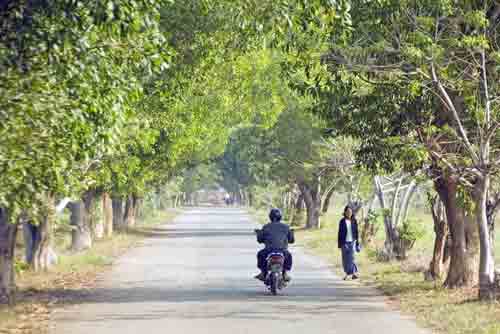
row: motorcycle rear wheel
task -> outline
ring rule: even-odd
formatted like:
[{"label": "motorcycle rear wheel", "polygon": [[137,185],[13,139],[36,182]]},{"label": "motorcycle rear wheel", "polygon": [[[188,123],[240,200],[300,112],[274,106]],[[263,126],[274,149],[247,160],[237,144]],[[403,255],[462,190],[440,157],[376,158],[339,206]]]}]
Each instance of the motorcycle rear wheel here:
[{"label": "motorcycle rear wheel", "polygon": [[271,281],[270,288],[272,295],[277,295],[279,282],[279,273],[275,272],[274,272],[272,273],[271,274]]}]

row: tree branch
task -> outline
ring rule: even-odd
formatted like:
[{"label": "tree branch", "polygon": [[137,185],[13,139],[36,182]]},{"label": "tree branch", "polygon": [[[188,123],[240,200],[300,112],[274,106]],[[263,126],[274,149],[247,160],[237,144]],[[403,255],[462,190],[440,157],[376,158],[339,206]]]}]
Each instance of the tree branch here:
[{"label": "tree branch", "polygon": [[479,158],[477,154],[474,150],[469,140],[466,132],[461,121],[455,106],[448,93],[440,81],[437,76],[436,70],[433,62],[431,62],[431,70],[433,79],[444,98],[448,107],[452,112],[454,118],[457,124],[459,132],[464,142],[467,149],[471,155],[472,158],[478,162]]},{"label": "tree branch", "polygon": [[[486,58],[484,49],[482,49],[481,54],[481,65],[483,84],[485,99],[485,114],[486,112],[485,118],[486,128],[490,128],[491,118],[491,103],[488,88],[489,90],[487,79]],[[488,164],[490,152],[489,138],[488,134],[484,139],[481,136],[481,156],[480,156],[482,164]]]}]

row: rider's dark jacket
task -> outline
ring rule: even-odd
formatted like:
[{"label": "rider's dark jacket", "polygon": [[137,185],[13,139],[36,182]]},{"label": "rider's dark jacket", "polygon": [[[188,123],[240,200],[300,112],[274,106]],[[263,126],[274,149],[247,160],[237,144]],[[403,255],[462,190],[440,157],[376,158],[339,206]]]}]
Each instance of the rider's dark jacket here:
[{"label": "rider's dark jacket", "polygon": [[293,232],[288,225],[280,222],[272,222],[263,226],[260,234],[258,237],[258,241],[264,243],[266,249],[288,249],[288,243],[294,243],[294,236]]}]

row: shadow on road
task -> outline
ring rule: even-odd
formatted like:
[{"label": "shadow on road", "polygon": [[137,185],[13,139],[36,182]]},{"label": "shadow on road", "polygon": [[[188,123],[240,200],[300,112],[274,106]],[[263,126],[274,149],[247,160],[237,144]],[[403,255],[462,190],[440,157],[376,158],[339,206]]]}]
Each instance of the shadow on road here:
[{"label": "shadow on road", "polygon": [[326,278],[324,279],[311,279],[306,283],[304,279],[297,283],[293,283],[278,296],[272,296],[261,286],[249,286],[242,288],[240,282],[230,281],[226,284],[212,285],[203,284],[199,286],[195,285],[189,288],[164,288],[160,286],[161,282],[157,280],[146,281],[145,284],[154,286],[137,287],[137,282],[129,282],[130,288],[125,287],[113,288],[103,287],[84,292],[80,290],[49,290],[53,296],[62,296],[70,294],[77,294],[79,299],[75,304],[90,303],[137,303],[160,302],[174,303],[195,302],[274,302],[281,298],[293,303],[313,303],[363,301],[376,296],[374,291],[347,284],[343,285]]},{"label": "shadow on road", "polygon": [[189,281],[183,282],[181,277],[177,278],[177,283],[154,278],[142,282],[121,280],[120,287],[102,287],[83,292],[79,290],[53,290],[49,293],[54,296],[60,295],[63,302],[69,295],[74,294],[79,298],[69,298],[70,303],[74,305],[86,304],[91,309],[102,309],[98,314],[93,314],[88,318],[76,311],[66,312],[59,318],[59,322],[128,321],[132,320],[191,319],[238,319],[283,320],[284,317],[291,320],[301,320],[305,318],[327,316],[342,313],[356,313],[359,317],[386,312],[385,306],[380,302],[375,291],[352,284],[333,280],[331,276],[318,275],[317,269],[303,271],[279,296],[272,296],[264,287],[248,278],[247,284],[238,277],[228,277],[219,279],[208,284],[199,284]]},{"label": "shadow on road", "polygon": [[189,216],[200,216],[204,217],[209,216],[217,216],[221,217],[221,216],[225,217],[232,216],[240,217],[243,215],[249,214],[245,210],[236,208],[198,208],[195,207],[191,208],[186,208],[184,212],[186,218],[189,218]]},{"label": "shadow on road", "polygon": [[150,238],[167,238],[171,239],[180,238],[193,238],[216,237],[237,237],[239,236],[254,237],[254,233],[253,230],[237,229],[183,229],[161,228],[133,228],[128,230],[128,233],[145,237]]},{"label": "shadow on road", "polygon": [[[299,283],[291,286],[280,295],[272,296],[261,287],[239,289],[232,285],[206,286],[194,287],[190,289],[183,288],[175,289],[158,287],[110,288],[99,288],[94,290],[86,296],[82,296],[81,291],[74,291],[79,294],[78,304],[108,304],[107,311],[102,314],[102,319],[93,318],[87,321],[106,320],[150,320],[170,317],[192,319],[232,318],[245,319],[271,319],[279,311],[277,318],[283,320],[283,313],[288,318],[301,318],[311,316],[319,316],[342,312],[355,312],[359,314],[383,312],[384,308],[380,303],[373,303],[374,294],[369,290],[359,291],[359,287],[334,285],[323,280],[313,281],[309,283]],[[120,311],[120,304],[134,304],[143,304],[134,309],[133,313]],[[70,312],[60,320],[67,321],[82,320],[79,314]],[[213,305],[226,304],[235,305],[234,310],[228,312],[227,309],[218,311]],[[60,291],[64,294],[71,293],[71,291]],[[198,308],[204,304],[209,308]],[[321,288],[315,288],[317,284],[321,284]],[[188,305],[198,305],[194,309]],[[164,305],[155,307],[153,305]]]},{"label": "shadow on road", "polygon": [[240,307],[230,311],[226,310],[189,309],[187,306],[177,308],[155,309],[144,310],[143,312],[108,312],[89,318],[83,318],[76,314],[67,314],[59,322],[73,322],[73,321],[94,323],[97,321],[146,321],[166,319],[183,319],[192,321],[199,320],[214,320],[218,319],[226,321],[231,320],[254,320],[299,321],[307,319],[332,316],[334,313],[337,317],[339,313],[354,313],[360,316],[377,313],[382,313],[383,310],[369,306],[338,304],[329,304],[328,306],[316,304],[280,305],[276,302],[272,303],[260,304],[258,308],[254,307]]}]

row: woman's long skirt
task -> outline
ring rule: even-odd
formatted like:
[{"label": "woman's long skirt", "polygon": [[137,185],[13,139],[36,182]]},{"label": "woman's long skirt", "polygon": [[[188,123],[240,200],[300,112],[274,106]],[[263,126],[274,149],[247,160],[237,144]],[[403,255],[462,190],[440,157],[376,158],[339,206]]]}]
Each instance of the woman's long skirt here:
[{"label": "woman's long skirt", "polygon": [[354,246],[355,246],[353,242],[346,242],[341,251],[342,251],[342,260],[344,272],[348,275],[351,275],[357,273],[358,271],[357,267],[355,263],[354,254],[355,253]]}]

